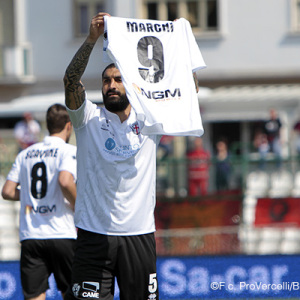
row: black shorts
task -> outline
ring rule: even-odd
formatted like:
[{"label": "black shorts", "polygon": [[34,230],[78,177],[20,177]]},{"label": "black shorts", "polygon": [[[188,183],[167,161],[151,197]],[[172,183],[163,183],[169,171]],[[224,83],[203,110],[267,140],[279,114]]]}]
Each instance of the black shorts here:
[{"label": "black shorts", "polygon": [[98,234],[79,229],[76,245],[72,276],[72,285],[64,300],[77,299],[91,299],[112,300],[114,297],[114,287],[116,277],[120,291],[120,300],[148,300],[146,299],[158,300],[158,287],[156,273],[156,250],[154,234],[148,234],[132,236],[115,236]]},{"label": "black shorts", "polygon": [[71,272],[74,253],[75,239],[44,239],[46,240],[29,239],[21,242],[21,259],[20,263],[21,273],[21,280],[23,291],[25,298],[30,298],[35,297],[45,292],[49,288],[48,279],[52,272],[56,281],[57,287],[62,293],[65,293],[71,282]]}]

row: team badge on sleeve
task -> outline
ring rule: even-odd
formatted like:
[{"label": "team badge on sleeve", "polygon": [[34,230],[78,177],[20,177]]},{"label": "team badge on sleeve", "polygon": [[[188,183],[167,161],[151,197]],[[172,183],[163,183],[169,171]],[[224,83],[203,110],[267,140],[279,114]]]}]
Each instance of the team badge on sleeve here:
[{"label": "team badge on sleeve", "polygon": [[139,135],[140,133],[140,128],[138,122],[136,122],[131,125],[130,126],[130,127],[134,134]]}]

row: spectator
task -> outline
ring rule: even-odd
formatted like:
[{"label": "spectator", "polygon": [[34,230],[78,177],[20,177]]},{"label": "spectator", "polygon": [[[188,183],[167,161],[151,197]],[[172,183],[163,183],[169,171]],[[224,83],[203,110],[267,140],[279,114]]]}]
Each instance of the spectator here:
[{"label": "spectator", "polygon": [[267,154],[268,153],[270,148],[269,145],[268,141],[267,136],[266,134],[260,131],[258,131],[255,136],[254,139],[254,146],[257,150],[259,152],[260,158],[259,166],[262,171],[265,167],[265,163]]},{"label": "spectator", "polygon": [[193,196],[200,195],[206,195],[208,190],[209,180],[210,153],[204,149],[203,144],[203,140],[200,138],[195,138],[193,150],[187,153],[188,163],[188,175],[189,195]]},{"label": "spectator", "polygon": [[163,153],[161,157],[162,160],[168,158],[169,156],[173,151],[173,142],[174,136],[170,136],[164,135],[161,139],[158,146],[162,151]]},{"label": "spectator", "polygon": [[276,158],[277,158],[278,166],[279,168],[281,161],[281,151],[282,151],[281,147],[280,134],[280,130],[282,125],[280,120],[275,109],[270,109],[270,118],[264,124],[264,131],[267,136],[268,141],[270,149],[271,152],[274,153]]},{"label": "spectator", "polygon": [[19,152],[24,149],[38,142],[41,129],[39,123],[35,120],[33,118],[31,113],[27,112],[26,111],[23,115],[23,120],[19,121],[16,125],[14,130],[14,134],[19,147]]},{"label": "spectator", "polygon": [[299,157],[300,153],[300,121],[299,121],[297,122],[296,122],[293,128],[296,135],[296,146],[295,144],[296,148],[296,152]]},{"label": "spectator", "polygon": [[216,161],[215,165],[216,171],[216,178],[215,176],[216,183],[216,187],[217,191],[221,191],[228,190],[229,188],[229,184],[231,169],[230,157],[229,155],[227,143],[223,140],[219,140],[216,144]]}]

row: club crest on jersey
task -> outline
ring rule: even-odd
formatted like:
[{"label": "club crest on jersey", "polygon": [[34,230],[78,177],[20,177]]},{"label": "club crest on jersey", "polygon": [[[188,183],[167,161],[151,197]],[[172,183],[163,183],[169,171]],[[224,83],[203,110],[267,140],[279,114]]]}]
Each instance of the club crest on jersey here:
[{"label": "club crest on jersey", "polygon": [[140,128],[138,122],[136,122],[131,125],[130,126],[130,127],[134,134],[139,135],[140,133]]}]

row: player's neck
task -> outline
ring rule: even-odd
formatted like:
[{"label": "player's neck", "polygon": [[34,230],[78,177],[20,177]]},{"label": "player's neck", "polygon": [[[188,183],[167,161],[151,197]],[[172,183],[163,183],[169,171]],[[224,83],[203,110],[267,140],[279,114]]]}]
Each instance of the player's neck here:
[{"label": "player's neck", "polygon": [[66,142],[66,135],[63,131],[59,133],[51,134],[50,136],[62,138],[61,139]]},{"label": "player's neck", "polygon": [[131,110],[131,105],[129,104],[126,109],[120,112],[116,112],[117,116],[118,115],[121,122],[122,123],[127,120],[130,114]]}]

